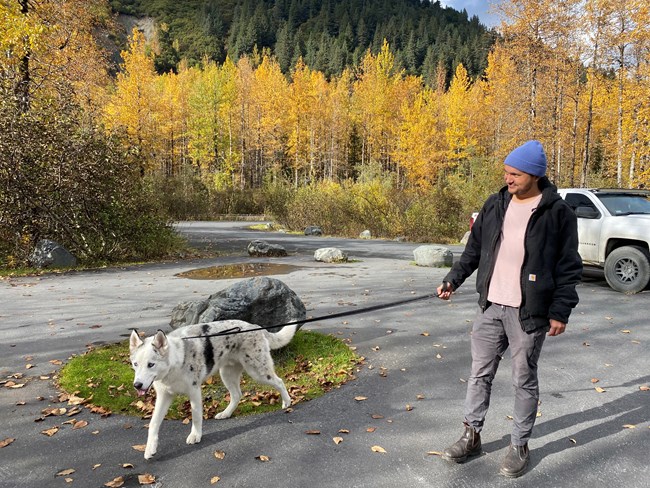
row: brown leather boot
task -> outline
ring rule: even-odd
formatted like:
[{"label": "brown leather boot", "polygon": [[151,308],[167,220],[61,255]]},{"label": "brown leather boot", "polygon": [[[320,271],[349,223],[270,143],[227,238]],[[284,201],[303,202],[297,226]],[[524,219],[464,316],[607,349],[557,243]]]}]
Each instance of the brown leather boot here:
[{"label": "brown leather boot", "polygon": [[467,424],[465,422],[465,431],[458,441],[443,451],[442,457],[443,459],[457,463],[461,463],[466,461],[468,457],[479,455],[481,452],[481,443],[480,434]]},{"label": "brown leather boot", "polygon": [[505,476],[511,478],[516,478],[524,474],[527,469],[529,461],[529,450],[527,444],[520,446],[511,445],[509,447],[501,466],[500,473]]}]

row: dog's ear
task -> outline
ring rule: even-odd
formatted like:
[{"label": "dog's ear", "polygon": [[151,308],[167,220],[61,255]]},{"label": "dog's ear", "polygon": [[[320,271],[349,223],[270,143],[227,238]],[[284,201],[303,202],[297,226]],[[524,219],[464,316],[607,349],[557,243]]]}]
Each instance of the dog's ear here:
[{"label": "dog's ear", "polygon": [[158,330],[153,339],[152,342],[153,347],[161,354],[166,354],[168,347],[168,340],[165,334],[162,330]]},{"label": "dog's ear", "polygon": [[143,344],[143,342],[140,338],[138,333],[137,330],[133,329],[131,334],[130,337],[130,352],[132,352]]}]

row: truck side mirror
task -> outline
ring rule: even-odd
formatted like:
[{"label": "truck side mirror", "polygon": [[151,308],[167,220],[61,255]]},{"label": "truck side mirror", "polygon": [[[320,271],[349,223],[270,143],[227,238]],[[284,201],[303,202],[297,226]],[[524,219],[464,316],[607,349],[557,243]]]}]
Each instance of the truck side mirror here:
[{"label": "truck side mirror", "polygon": [[579,218],[596,219],[600,217],[600,213],[597,209],[590,207],[584,206],[580,206],[575,209],[576,216]]}]

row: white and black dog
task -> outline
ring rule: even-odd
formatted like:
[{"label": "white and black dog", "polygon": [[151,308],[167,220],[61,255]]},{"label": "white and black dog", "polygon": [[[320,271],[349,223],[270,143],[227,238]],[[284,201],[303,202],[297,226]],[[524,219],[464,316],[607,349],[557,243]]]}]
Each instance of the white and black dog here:
[{"label": "white and black dog", "polygon": [[[167,335],[161,331],[143,341],[134,330],[130,337],[130,359],[135,373],[134,384],[139,396],[145,395],[152,385],[156,392],[155,408],[150,422],[144,458],[149,459],[155,455],[157,450],[159,429],[175,394],[184,394],[189,397],[192,415],[192,429],[186,440],[188,445],[200,442],[202,435],[202,421],[203,413],[201,388],[203,381],[218,371],[224,385],[230,393],[230,402],[226,409],[216,415],[217,420],[231,417],[241,398],[240,382],[243,371],[247,372],[254,381],[274,386],[281,393],[283,409],[289,407],[291,400],[283,381],[276,375],[270,351],[287,345],[294,336],[297,326],[286,326],[276,333],[271,333],[255,325],[240,320],[227,320],[181,327]],[[186,339],[193,336],[206,336],[222,332],[228,329],[251,331],[238,334]]]}]

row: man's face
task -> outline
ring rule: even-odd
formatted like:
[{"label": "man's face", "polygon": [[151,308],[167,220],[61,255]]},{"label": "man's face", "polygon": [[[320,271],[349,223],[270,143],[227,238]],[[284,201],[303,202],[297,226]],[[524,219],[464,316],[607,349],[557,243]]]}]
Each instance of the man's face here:
[{"label": "man's face", "polygon": [[536,195],[538,192],[538,188],[537,184],[539,177],[528,174],[508,165],[504,165],[504,178],[508,188],[508,192],[512,195],[522,199],[525,198]]}]

